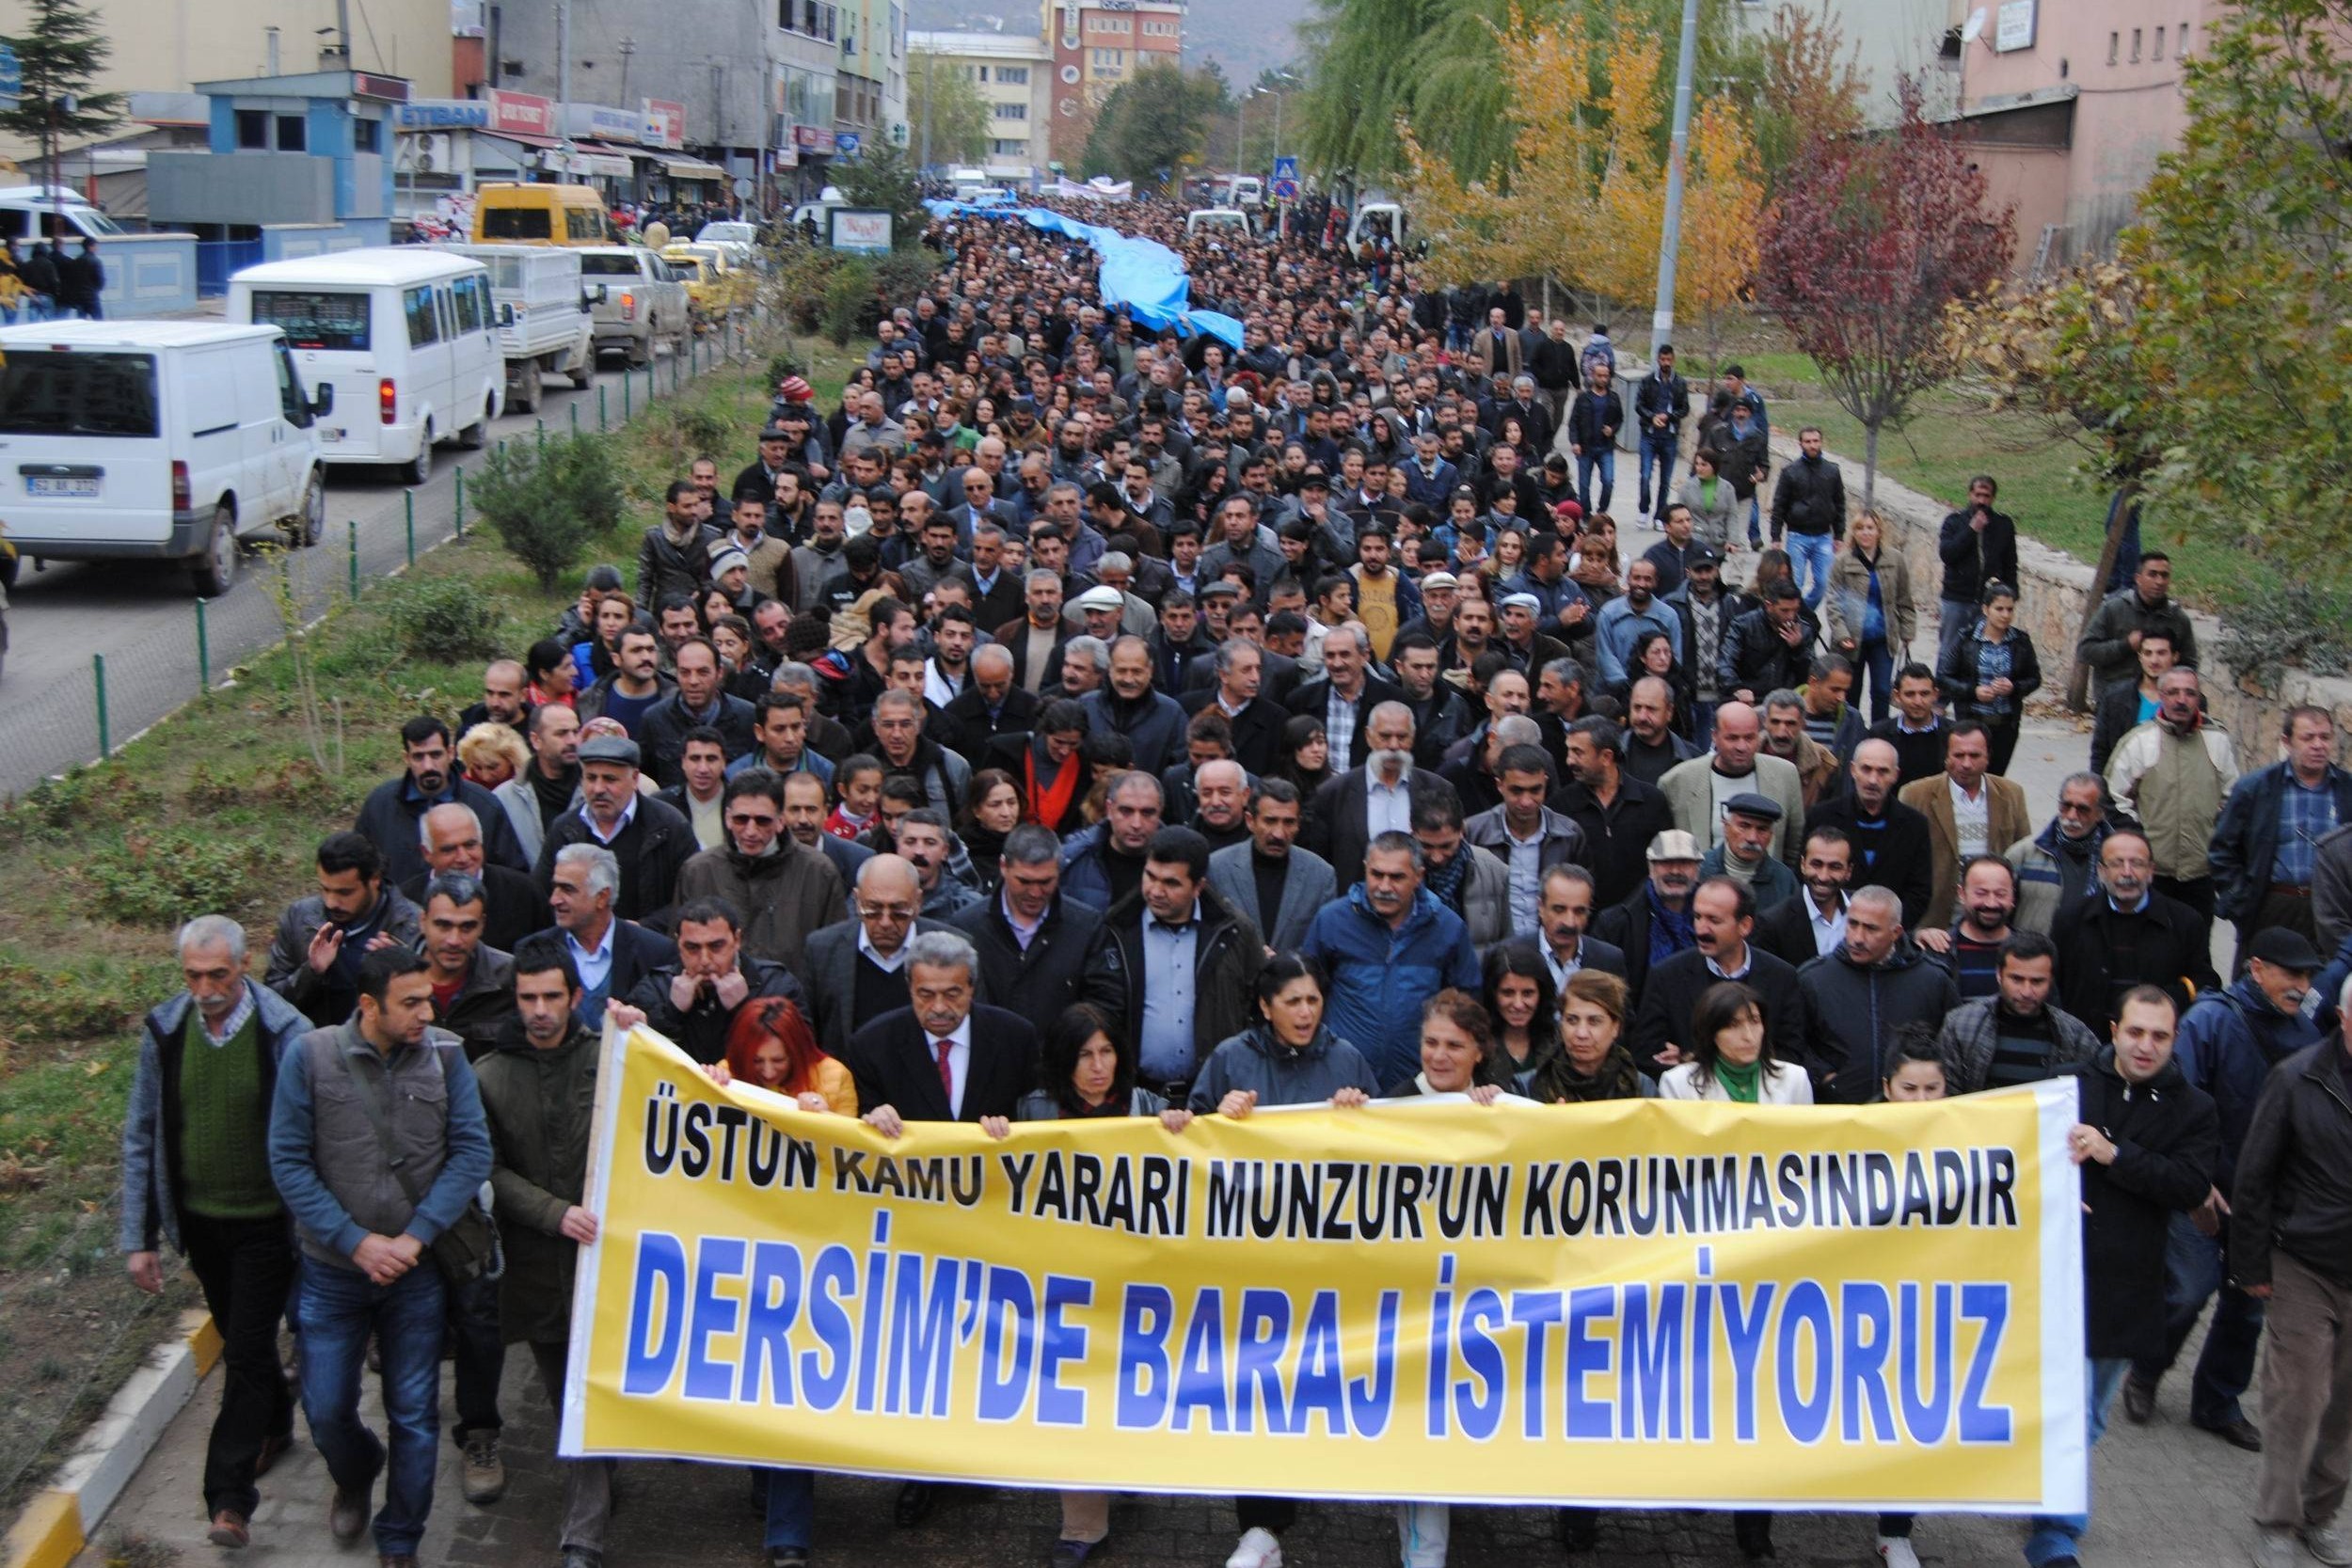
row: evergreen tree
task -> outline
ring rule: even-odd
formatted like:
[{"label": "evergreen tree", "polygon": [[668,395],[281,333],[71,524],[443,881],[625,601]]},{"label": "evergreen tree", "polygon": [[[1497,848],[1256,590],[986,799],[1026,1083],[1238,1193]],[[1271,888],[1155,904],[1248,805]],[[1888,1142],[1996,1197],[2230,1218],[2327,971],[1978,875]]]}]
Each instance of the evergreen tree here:
[{"label": "evergreen tree", "polygon": [[0,40],[18,56],[22,94],[14,108],[0,109],[0,129],[39,141],[51,185],[61,184],[58,153],[66,137],[96,137],[120,121],[125,103],[122,94],[90,90],[112,50],[96,18],[72,0],[26,0],[32,24],[26,33],[0,36]]}]

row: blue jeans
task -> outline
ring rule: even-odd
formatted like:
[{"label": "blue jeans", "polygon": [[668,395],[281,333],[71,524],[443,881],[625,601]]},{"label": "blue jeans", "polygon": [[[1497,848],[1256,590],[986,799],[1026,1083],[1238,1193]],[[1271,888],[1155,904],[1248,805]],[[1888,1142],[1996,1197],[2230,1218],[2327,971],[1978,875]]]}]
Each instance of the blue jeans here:
[{"label": "blue jeans", "polygon": [[[1678,436],[1645,427],[1640,436],[1639,457],[1639,504],[1643,516],[1661,515],[1671,499],[1673,471],[1678,451]],[[1658,471],[1657,486],[1654,493],[1649,480],[1654,461]],[[1654,509],[1650,498],[1657,497]]]},{"label": "blue jeans", "polygon": [[[303,1408],[313,1439],[338,1488],[365,1495],[380,1471],[389,1470],[383,1506],[374,1517],[374,1539],[380,1555],[415,1554],[430,1513],[437,1456],[439,1364],[444,1333],[443,1280],[429,1257],[389,1287],[376,1286],[356,1270],[307,1258],[302,1270]],[[359,1418],[358,1408],[365,1347],[373,1330],[382,1364],[381,1389],[389,1433],[389,1466],[385,1444]]]},{"label": "blue jeans", "polygon": [[2172,1215],[2168,1234],[2166,1299],[2167,1346],[2162,1361],[2135,1363],[2133,1380],[2153,1389],[2173,1364],[2194,1327],[2207,1300],[2218,1294],[2214,1317],[2191,1379],[2190,1419],[2196,1425],[2213,1429],[2242,1418],[2240,1399],[2253,1381],[2265,1315],[2265,1303],[2227,1285],[2226,1238],[2201,1235],[2185,1213]]},{"label": "blue jeans", "polygon": [[1825,596],[1837,542],[1829,532],[1804,533],[1791,530],[1786,536],[1785,546],[1790,557],[1792,580],[1803,590],[1805,609],[1817,610]]},{"label": "blue jeans", "polygon": [[[1614,448],[1606,446],[1594,450],[1589,450],[1576,458],[1579,499],[1586,516],[1590,517],[1596,511],[1608,512],[1613,491]],[[1592,487],[1592,477],[1597,470],[1601,480],[1598,502],[1595,503]]]},{"label": "blue jeans", "polygon": [[1939,622],[1937,646],[1936,669],[1940,673],[1957,646],[1974,628],[1979,618],[1979,607],[1967,602],[1945,598],[1939,600]]},{"label": "blue jeans", "polygon": [[[2025,1548],[2026,1560],[2035,1568],[2058,1560],[2078,1558],[2078,1542],[2090,1524],[2089,1508],[2075,1515],[2035,1515],[2031,1521],[2031,1532]],[[2106,1428],[2107,1410],[2131,1363],[2125,1358],[2092,1358],[2086,1364],[2087,1450],[2095,1447]]]},{"label": "blue jeans", "polygon": [[1760,549],[1762,546],[1762,537],[1760,528],[1760,496],[1751,496],[1747,525],[1749,547]]},{"label": "blue jeans", "polygon": [[813,1544],[814,1502],[814,1473],[806,1469],[771,1467],[760,1471],[766,1481],[766,1522],[763,1548],[796,1547],[806,1551]]},{"label": "blue jeans", "polygon": [[1883,636],[1859,641],[1852,657],[1856,669],[1852,694],[1859,705],[1866,678],[1869,689],[1871,723],[1885,721],[1890,710],[1894,664],[1892,654]]}]

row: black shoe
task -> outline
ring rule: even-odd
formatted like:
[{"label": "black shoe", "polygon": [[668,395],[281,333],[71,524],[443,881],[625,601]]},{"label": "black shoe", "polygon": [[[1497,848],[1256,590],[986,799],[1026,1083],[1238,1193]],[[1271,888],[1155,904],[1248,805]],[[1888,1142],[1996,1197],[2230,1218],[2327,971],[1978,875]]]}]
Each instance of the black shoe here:
[{"label": "black shoe", "polygon": [[929,1519],[936,1508],[939,1489],[934,1483],[916,1481],[904,1482],[896,1500],[894,1517],[898,1528],[912,1528],[921,1525]]},{"label": "black shoe", "polygon": [[336,1486],[330,1504],[329,1517],[330,1532],[339,1544],[347,1544],[357,1540],[367,1528],[371,1511],[372,1484],[354,1492]]},{"label": "black shoe", "polygon": [[1734,1517],[1735,1540],[1743,1555],[1751,1560],[1772,1559],[1775,1555],[1771,1536],[1772,1517],[1768,1513],[1735,1513]]},{"label": "black shoe", "polygon": [[2122,1384],[2122,1402],[2125,1418],[2134,1424],[2146,1424],[2152,1418],[2154,1410],[2155,1386],[2142,1382],[2137,1377],[2127,1376]]},{"label": "black shoe", "polygon": [[562,1555],[559,1568],[601,1568],[601,1559],[599,1555],[580,1548],[566,1548]]},{"label": "black shoe", "polygon": [[1563,1508],[1558,1510],[1555,1524],[1556,1538],[1564,1550],[1570,1553],[1597,1551],[1597,1515],[1594,1511],[1581,1508]]},{"label": "black shoe", "polygon": [[1079,1568],[1093,1556],[1106,1554],[1110,1549],[1110,1538],[1106,1536],[1103,1540],[1091,1543],[1061,1539],[1057,1541],[1049,1556],[1048,1568]]},{"label": "black shoe", "polygon": [[790,1546],[769,1547],[767,1554],[769,1568],[804,1568],[811,1561],[808,1548]]},{"label": "black shoe", "polygon": [[2263,1442],[2260,1430],[2242,1416],[2227,1422],[2210,1425],[2198,1422],[2200,1430],[2211,1433],[2235,1448],[2256,1453],[2263,1451]]}]

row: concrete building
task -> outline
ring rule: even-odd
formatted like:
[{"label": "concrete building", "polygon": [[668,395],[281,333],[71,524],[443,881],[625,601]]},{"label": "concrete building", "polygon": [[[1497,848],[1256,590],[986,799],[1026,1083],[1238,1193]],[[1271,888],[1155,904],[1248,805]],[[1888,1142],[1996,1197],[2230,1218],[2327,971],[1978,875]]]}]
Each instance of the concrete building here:
[{"label": "concrete building", "polygon": [[[981,166],[992,182],[1026,185],[1044,176],[1049,159],[1047,142],[1054,94],[1053,53],[1041,37],[985,32],[916,32],[910,35],[910,71],[919,90],[925,71],[958,71],[969,79],[990,113],[990,143]],[[963,163],[961,155],[934,146],[928,161],[937,168]],[[918,122],[910,125],[910,142],[919,158],[924,149],[924,127]]]},{"label": "concrete building", "polygon": [[1995,201],[2016,204],[2019,277],[2109,254],[2117,232],[2136,217],[2137,198],[2163,153],[2180,146],[2186,123],[2182,61],[2193,55],[2224,8],[2221,0],[1986,0],[1963,24],[1957,61],[1960,92],[1955,113],[1961,132],[1977,147]]},{"label": "concrete building", "polygon": [[[1949,79],[1947,38],[1966,9],[1966,0],[1792,0],[1802,9],[1835,27],[1861,82],[1865,114],[1872,124],[1890,123],[1897,112],[1899,79],[1910,75],[1926,85],[1930,115],[1939,117],[1952,106],[1955,93]],[[1744,36],[1762,36],[1776,27],[1784,0],[1736,0],[1727,9],[1733,25]]]},{"label": "concrete building", "polygon": [[[753,0],[753,4],[688,6],[649,9],[637,0],[570,0],[568,103],[641,111],[649,95],[683,105],[682,144],[736,178],[768,176],[778,199],[794,194],[803,155],[818,166],[834,153],[843,34],[864,24],[857,0]],[[485,87],[553,99],[564,97],[553,5],[492,4],[485,8],[484,50]]]},{"label": "concrete building", "polygon": [[[407,78],[421,94],[446,95],[452,91],[451,0],[368,0],[363,27],[354,7],[350,57],[342,55],[337,35],[338,0],[244,0],[230,8],[211,0],[87,0],[111,52],[95,84],[100,91],[190,94],[199,82],[349,69]],[[24,139],[0,136],[0,154],[15,157],[36,149]]]},{"label": "concrete building", "polygon": [[1180,0],[1041,0],[1042,33],[1052,42],[1055,81],[1050,158],[1074,167],[1083,156],[1082,132],[1091,119],[1086,111],[1099,106],[1114,88],[1149,62],[1181,63],[1186,6]]},{"label": "concrete building", "polygon": [[845,134],[856,136],[855,148],[885,142],[904,148],[907,144],[906,105],[906,11],[898,0],[840,0],[841,20],[834,114],[836,138]]}]

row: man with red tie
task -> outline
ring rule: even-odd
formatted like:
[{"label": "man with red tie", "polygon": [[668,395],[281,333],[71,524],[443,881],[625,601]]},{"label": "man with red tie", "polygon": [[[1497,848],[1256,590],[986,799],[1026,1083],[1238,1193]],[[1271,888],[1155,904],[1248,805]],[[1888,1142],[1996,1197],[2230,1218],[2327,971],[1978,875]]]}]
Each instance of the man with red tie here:
[{"label": "man with red tie", "polygon": [[[1030,1022],[1013,1012],[974,1004],[979,963],[973,944],[959,931],[920,932],[910,940],[905,968],[911,1006],[879,1015],[851,1037],[845,1060],[854,1078],[863,1119],[887,1138],[898,1138],[909,1120],[977,1122],[986,1117],[1011,1117],[1022,1096],[1034,1085],[1038,1043]],[[907,1481],[897,1499],[896,1517],[900,1527],[923,1523],[937,1503],[939,1487],[930,1482]]]}]

